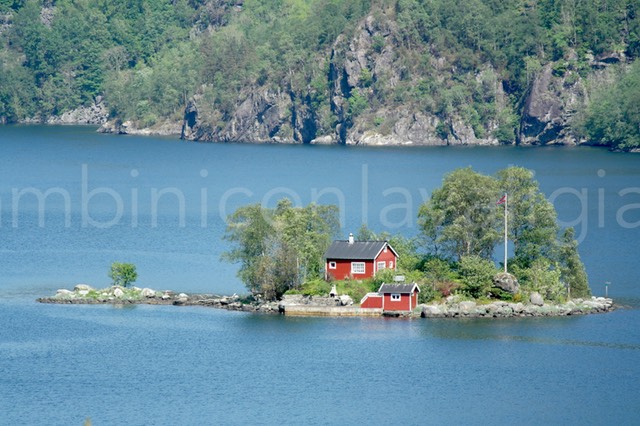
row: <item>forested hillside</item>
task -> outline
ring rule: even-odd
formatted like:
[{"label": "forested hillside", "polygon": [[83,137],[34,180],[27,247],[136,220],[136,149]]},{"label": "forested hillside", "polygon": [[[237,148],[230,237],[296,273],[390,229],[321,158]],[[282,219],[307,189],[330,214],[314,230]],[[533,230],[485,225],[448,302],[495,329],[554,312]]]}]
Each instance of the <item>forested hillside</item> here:
[{"label": "forested hillside", "polygon": [[104,129],[125,133],[145,128],[181,131],[185,139],[222,141],[379,144],[498,144],[593,143],[624,149],[640,148],[640,65],[634,62],[640,53],[640,4],[635,0],[459,0],[164,0],[0,0],[0,123],[47,121],[80,108],[92,109],[111,121]]}]

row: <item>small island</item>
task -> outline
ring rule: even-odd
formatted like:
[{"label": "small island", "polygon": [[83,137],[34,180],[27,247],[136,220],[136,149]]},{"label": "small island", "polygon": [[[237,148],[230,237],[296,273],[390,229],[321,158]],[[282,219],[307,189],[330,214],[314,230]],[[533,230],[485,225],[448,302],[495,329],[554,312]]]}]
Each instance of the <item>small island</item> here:
[{"label": "small island", "polygon": [[[573,229],[560,230],[554,206],[541,193],[532,171],[519,167],[508,167],[491,176],[480,174],[469,168],[455,170],[444,177],[442,187],[435,189],[418,212],[419,235],[413,238],[385,233],[376,234],[363,223],[356,236],[350,234],[347,240],[334,239],[340,229],[338,207],[329,205],[294,206],[286,197],[271,209],[258,204],[241,207],[229,216],[225,239],[231,247],[223,256],[223,260],[239,264],[238,276],[249,290],[246,296],[224,296],[178,293],[130,286],[138,278],[133,264],[115,262],[109,273],[113,285],[99,291],[87,285],[76,285],[73,291],[62,289],[53,297],[38,299],[45,303],[68,303],[151,304],[205,306],[234,310],[291,315],[354,316],[392,316],[436,318],[559,316],[607,312],[615,308],[612,299],[592,296],[585,268],[580,259]],[[504,254],[503,261],[496,267],[495,254],[501,250]]]},{"label": "small island", "polygon": [[279,314],[295,316],[379,316],[437,318],[496,318],[566,316],[602,313],[612,311],[615,307],[612,299],[603,297],[571,300],[558,304],[545,303],[534,295],[534,302],[524,303],[512,303],[501,301],[495,301],[488,303],[479,303],[456,296],[451,296],[442,301],[419,305],[411,312],[385,312],[381,310],[361,308],[353,305],[352,299],[348,295],[336,296],[320,296],[286,295],[279,301],[261,301],[249,296],[175,293],[169,290],[161,291],[145,288],[112,286],[104,289],[95,289],[85,284],[77,284],[73,290],[61,289],[52,297],[44,297],[36,300],[41,303],[58,304],[98,304],[127,305],[144,304],[153,305],[198,306],[237,311],[267,314]]}]

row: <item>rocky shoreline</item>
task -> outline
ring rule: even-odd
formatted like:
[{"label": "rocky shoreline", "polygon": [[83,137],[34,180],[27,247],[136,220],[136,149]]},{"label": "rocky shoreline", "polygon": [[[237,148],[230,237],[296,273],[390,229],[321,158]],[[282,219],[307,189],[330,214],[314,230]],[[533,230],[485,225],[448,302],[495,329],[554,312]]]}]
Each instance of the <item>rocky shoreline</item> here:
[{"label": "rocky shoreline", "polygon": [[201,306],[237,311],[268,313],[279,313],[279,302],[265,302],[243,299],[239,295],[225,296],[210,294],[196,294],[176,293],[169,290],[159,291],[148,288],[126,288],[115,286],[98,290],[86,284],[77,284],[73,291],[65,289],[59,289],[53,297],[38,298],[36,302],[50,304],[97,304],[128,305],[143,304],[154,305]]},{"label": "rocky shoreline", "polygon": [[54,296],[36,299],[39,303],[60,304],[101,304],[124,305],[138,304],[188,306],[199,306],[236,311],[270,314],[322,316],[379,316],[437,318],[500,318],[523,317],[549,317],[581,315],[610,312],[614,310],[615,306],[612,299],[600,297],[593,297],[589,299],[574,299],[562,304],[549,304],[534,295],[528,303],[496,301],[486,304],[480,304],[474,301],[463,300],[458,296],[451,296],[439,303],[421,304],[412,312],[392,312],[372,311],[354,306],[351,298],[345,295],[336,297],[326,296],[285,295],[281,301],[260,301],[252,297],[224,296],[209,294],[197,294],[175,293],[171,291],[159,291],[148,288],[126,288],[115,286],[99,290],[85,284],[77,284],[73,291],[60,288]]},{"label": "rocky shoreline", "polygon": [[581,315],[610,312],[614,310],[615,306],[611,298],[593,297],[589,299],[574,299],[562,304],[547,304],[540,298],[533,297],[529,303],[513,303],[502,301],[495,301],[488,304],[479,304],[473,301],[465,301],[454,296],[448,298],[444,303],[421,305],[420,316],[424,318],[498,318],[521,317],[538,317],[561,316]]}]

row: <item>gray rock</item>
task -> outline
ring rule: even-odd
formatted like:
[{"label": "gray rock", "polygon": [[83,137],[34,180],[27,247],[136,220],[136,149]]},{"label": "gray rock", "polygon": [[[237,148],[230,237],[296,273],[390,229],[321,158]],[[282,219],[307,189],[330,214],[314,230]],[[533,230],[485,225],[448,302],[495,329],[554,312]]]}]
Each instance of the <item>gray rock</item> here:
[{"label": "gray rock", "polygon": [[282,298],[281,303],[285,305],[292,305],[307,304],[309,299],[310,298],[306,298],[302,295],[296,294],[292,295],[283,295]]},{"label": "gray rock", "polygon": [[149,288],[143,288],[141,291],[141,295],[142,297],[151,298],[155,298],[156,296],[156,292],[153,290]]},{"label": "gray rock", "polygon": [[523,303],[515,303],[517,304],[513,304],[511,307],[514,313],[518,313],[519,314],[523,312],[525,308]]},{"label": "gray rock", "polygon": [[459,308],[460,312],[467,314],[473,313],[475,311],[476,307],[476,302],[470,301],[463,301],[459,303]]},{"label": "gray rock", "polygon": [[94,289],[89,285],[85,284],[78,284],[74,287],[74,291],[89,291]]},{"label": "gray rock", "polygon": [[178,297],[178,298],[174,300],[173,305],[179,306],[184,305],[186,305],[188,301],[188,298],[186,297]]},{"label": "gray rock", "polygon": [[353,301],[351,297],[347,295],[343,295],[339,297],[341,306],[348,306],[353,305]]},{"label": "gray rock", "polygon": [[115,288],[113,291],[113,293],[114,297],[118,298],[122,298],[124,296],[124,292],[123,290],[119,288]]},{"label": "gray rock", "polygon": [[537,292],[534,292],[530,294],[530,303],[537,306],[543,306],[544,304],[544,300],[542,296]]},{"label": "gray rock", "polygon": [[66,289],[58,289],[55,297],[70,297],[74,296],[74,292],[71,291]]},{"label": "gray rock", "polygon": [[518,281],[514,275],[507,273],[503,272],[496,275],[493,279],[493,283],[494,287],[498,287],[502,290],[512,294],[518,293],[520,291],[520,287]]},{"label": "gray rock", "polygon": [[461,298],[459,295],[451,295],[446,298],[446,300],[447,304],[451,305],[459,302]]},{"label": "gray rock", "polygon": [[502,306],[497,309],[496,314],[500,316],[507,317],[512,316],[513,312],[514,312],[512,308],[509,306]]},{"label": "gray rock", "polygon": [[429,318],[430,317],[439,317],[443,316],[443,313],[438,305],[423,305],[422,307],[421,316]]},{"label": "gray rock", "polygon": [[106,123],[109,115],[108,107],[104,103],[102,97],[97,97],[94,102],[94,103],[88,106],[81,106],[73,110],[65,112],[59,116],[52,116],[47,119],[47,124],[83,124],[102,125]]}]

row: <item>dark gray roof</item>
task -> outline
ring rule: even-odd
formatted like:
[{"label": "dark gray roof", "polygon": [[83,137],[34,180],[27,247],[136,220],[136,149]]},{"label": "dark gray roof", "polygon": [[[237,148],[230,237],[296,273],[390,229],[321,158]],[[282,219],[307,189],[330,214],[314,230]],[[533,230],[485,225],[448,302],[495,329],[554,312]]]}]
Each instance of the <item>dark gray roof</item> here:
[{"label": "dark gray roof", "polygon": [[416,283],[389,284],[383,283],[378,291],[379,294],[386,293],[411,293],[415,290],[413,289],[417,287],[417,291],[420,292],[420,290]]},{"label": "dark gray roof", "polygon": [[327,250],[324,255],[325,259],[367,260],[371,260],[376,258],[380,252],[384,249],[385,245],[397,256],[398,256],[394,249],[385,241],[355,241],[350,244],[349,241],[343,240],[335,240]]}]

